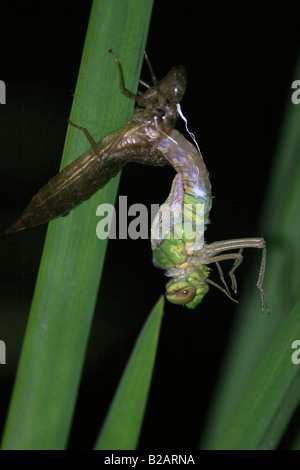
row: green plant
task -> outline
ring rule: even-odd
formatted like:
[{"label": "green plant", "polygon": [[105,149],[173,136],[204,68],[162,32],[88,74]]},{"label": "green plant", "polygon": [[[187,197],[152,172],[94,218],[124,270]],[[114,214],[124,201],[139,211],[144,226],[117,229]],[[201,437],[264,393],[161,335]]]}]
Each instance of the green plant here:
[{"label": "green plant", "polygon": [[[299,142],[300,108],[294,105],[288,96],[288,101],[280,135],[266,199],[262,213],[259,231],[267,241],[267,267],[264,285],[271,311],[271,316],[263,315],[259,318],[255,315],[257,304],[257,298],[255,294],[255,272],[250,272],[245,295],[241,299],[236,323],[232,332],[218,385],[209,416],[201,447],[206,448],[214,447],[217,441],[219,446],[234,447],[236,443],[234,439],[230,441],[225,437],[229,424],[236,420],[242,405],[244,409],[243,420],[250,413],[251,403],[257,403],[258,391],[253,388],[253,381],[260,370],[267,383],[274,374],[278,374],[272,386],[276,387],[276,379],[281,386],[286,386],[285,394],[276,398],[274,393],[265,391],[261,398],[261,415],[265,414],[264,399],[274,406],[273,413],[265,423],[257,423],[256,432],[261,435],[255,445],[252,441],[252,448],[276,448],[299,401],[289,398],[294,394],[299,397],[300,393],[297,366],[293,365],[290,360],[292,340],[300,338],[297,328],[299,324],[299,269],[300,263],[299,240],[300,215],[299,210],[300,193],[299,164],[300,140]],[[266,437],[273,420],[276,421],[284,401],[285,419],[281,421],[275,436],[267,442]],[[243,437],[238,423],[235,428],[236,438],[247,448],[247,428]],[[285,328],[283,322],[287,317],[286,324],[294,317],[295,324],[286,336],[281,336]],[[295,375],[294,382],[287,379],[283,372],[292,371]],[[273,349],[273,366],[266,362]],[[294,74],[300,76],[300,59]],[[280,373],[276,366],[282,362],[283,369]],[[275,352],[275,344],[281,344]],[[264,368],[267,363],[269,374]],[[250,393],[249,401],[244,399]],[[223,437],[217,437],[220,432]]]},{"label": "green plant", "polygon": [[[74,410],[86,347],[106,250],[106,241],[99,243],[95,233],[89,230],[96,205],[105,202],[113,204],[116,197],[119,179],[119,174],[103,189],[67,217],[50,223],[47,235],[21,356],[2,443],[3,449],[63,449],[66,445]],[[152,2],[133,0],[121,3],[117,0],[98,0],[93,3],[71,115],[71,120],[87,127],[95,137],[101,128],[100,138],[118,128],[130,117],[134,104],[119,93],[111,97],[112,82],[117,84],[115,90],[119,88],[115,64],[108,52],[111,47],[117,51],[124,65],[128,64],[127,86],[131,89],[137,88],[151,12]],[[77,129],[69,128],[62,161],[63,167],[75,157],[89,148],[89,143]]]},{"label": "green plant", "polygon": [[[256,313],[258,300],[254,280],[249,281],[249,296],[242,301],[237,324],[233,332],[221,378],[219,391],[206,427],[202,448],[257,449],[276,448],[299,402],[299,374],[295,365],[290,361],[292,339],[299,339],[299,305],[298,299],[299,259],[298,241],[299,227],[299,143],[298,132],[300,120],[299,108],[289,104],[263,216],[261,232],[268,241],[268,258],[265,287],[272,313],[258,318]],[[77,395],[86,347],[106,250],[106,242],[100,244],[95,235],[88,229],[95,220],[94,208],[102,202],[115,203],[119,175],[104,188],[67,217],[50,222],[17,377],[2,444],[3,449],[62,449],[66,447]],[[99,138],[122,125],[132,112],[133,104],[118,92],[111,97],[111,89],[120,90],[114,62],[107,52],[111,48],[117,51],[126,72],[126,85],[133,91],[137,86],[152,5],[152,1],[130,0],[121,6],[119,0],[94,1],[71,117],[72,121],[87,127],[95,138]],[[143,418],[155,357],[163,305],[161,299],[153,310],[131,356],[95,448],[108,449],[131,449],[136,448]],[[87,149],[89,144],[78,130],[69,128],[62,166]],[[286,254],[290,249],[294,263],[287,262]],[[145,376],[136,386],[142,371]],[[294,448],[300,448],[296,437]]]}]

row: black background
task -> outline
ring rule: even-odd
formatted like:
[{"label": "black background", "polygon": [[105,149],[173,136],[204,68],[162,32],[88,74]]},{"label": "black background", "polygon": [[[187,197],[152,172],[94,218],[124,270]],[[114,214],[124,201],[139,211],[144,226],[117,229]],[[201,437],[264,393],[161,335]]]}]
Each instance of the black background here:
[{"label": "black background", "polygon": [[[162,78],[174,64],[184,64],[188,72],[188,88],[181,107],[189,121],[189,127],[195,133],[211,176],[214,198],[210,224],[206,236],[207,242],[237,237],[264,236],[257,228],[262,203],[267,188],[275,150],[286,102],[290,98],[292,81],[298,79],[294,73],[300,42],[299,20],[300,2],[228,2],[155,0],[146,49],[157,76]],[[24,2],[13,7],[7,1],[1,4],[1,46],[0,79],[5,81],[7,89],[7,105],[1,106],[0,177],[1,205],[0,228],[1,232],[16,218],[36,191],[58,170],[66,131],[66,119],[69,115],[90,11],[90,1]],[[140,443],[140,449],[159,448],[196,448],[211,398],[234,317],[235,305],[220,292],[212,289],[198,308],[193,311],[166,304],[155,372]],[[73,448],[91,448],[136,338],[151,308],[164,289],[165,276],[152,266],[149,240],[112,240],[109,245],[69,446]],[[42,251],[46,225],[15,235],[1,237],[1,299],[0,338],[7,343],[7,366],[1,366],[1,404],[0,419],[3,426]],[[153,168],[130,164],[123,170],[119,194],[128,196],[128,203],[161,204],[168,194],[174,172],[171,168]],[[249,254],[238,272],[239,291],[244,289],[243,280],[252,262],[259,263],[258,258]]]}]

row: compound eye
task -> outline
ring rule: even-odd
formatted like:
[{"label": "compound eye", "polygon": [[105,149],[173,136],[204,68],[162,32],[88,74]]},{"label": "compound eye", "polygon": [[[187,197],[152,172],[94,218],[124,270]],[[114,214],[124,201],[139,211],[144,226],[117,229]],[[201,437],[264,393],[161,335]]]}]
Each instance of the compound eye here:
[{"label": "compound eye", "polygon": [[195,297],[196,293],[196,291],[194,287],[190,286],[182,289],[177,292],[170,294],[166,294],[166,297],[168,301],[174,304],[181,305],[186,305],[186,304],[191,302]]}]

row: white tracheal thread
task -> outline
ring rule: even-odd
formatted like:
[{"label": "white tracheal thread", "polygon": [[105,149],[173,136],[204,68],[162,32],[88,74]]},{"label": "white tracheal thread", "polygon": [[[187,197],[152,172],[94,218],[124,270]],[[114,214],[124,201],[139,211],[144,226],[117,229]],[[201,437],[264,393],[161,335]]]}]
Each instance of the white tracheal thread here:
[{"label": "white tracheal thread", "polygon": [[199,146],[197,142],[194,134],[188,129],[187,120],[185,116],[184,116],[182,111],[181,108],[180,104],[178,104],[176,105],[177,111],[178,113],[185,123],[185,126],[188,133],[193,140],[195,144],[200,155],[202,156]]}]

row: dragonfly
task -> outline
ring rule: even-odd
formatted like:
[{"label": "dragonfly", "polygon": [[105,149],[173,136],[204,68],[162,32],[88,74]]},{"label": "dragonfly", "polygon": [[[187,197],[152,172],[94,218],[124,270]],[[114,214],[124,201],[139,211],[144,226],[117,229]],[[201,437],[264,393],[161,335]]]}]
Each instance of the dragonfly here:
[{"label": "dragonfly", "polygon": [[[164,269],[167,276],[171,278],[166,287],[165,295],[168,301],[174,304],[183,305],[190,309],[197,307],[209,290],[209,285],[213,285],[219,289],[233,301],[238,302],[231,295],[223,274],[220,261],[233,260],[233,265],[229,273],[232,291],[237,294],[237,284],[235,272],[243,260],[243,248],[256,248],[262,250],[262,255],[258,279],[256,285],[260,294],[261,302],[261,310],[264,311],[264,304],[269,314],[269,308],[263,288],[263,284],[266,262],[266,244],[264,238],[245,238],[217,241],[207,245],[204,240],[204,232],[209,219],[209,212],[212,204],[211,187],[209,175],[201,154],[199,148],[187,141],[184,136],[174,129],[169,136],[159,142],[158,147],[177,172],[172,184],[171,191],[166,201],[160,208],[153,222],[151,230],[151,241],[154,263],[157,267]],[[209,278],[211,269],[209,265],[213,263],[216,265],[224,288]],[[194,232],[190,229],[193,225],[197,228]],[[227,253],[235,249],[239,251]]]},{"label": "dragonfly", "polygon": [[[262,250],[262,255],[257,285],[261,298],[261,307],[263,312],[265,304],[269,312],[263,288],[263,283],[266,261],[266,245],[263,238],[242,238],[216,242],[209,244],[204,243],[204,234],[212,202],[209,176],[199,149],[187,140],[175,127],[180,109],[180,103],[186,90],[187,74],[185,68],[181,65],[173,67],[163,79],[157,80],[146,52],[145,59],[149,68],[153,85],[140,80],[146,91],[135,94],[126,88],[122,66],[116,55],[110,51],[118,67],[121,93],[138,103],[132,116],[121,129],[112,132],[98,142],[94,141],[88,130],[69,121],[69,124],[78,128],[85,134],[91,145],[90,149],[66,167],[37,192],[18,220],[6,230],[6,233],[17,232],[49,221],[67,213],[101,188],[129,162],[136,162],[148,165],[163,166],[169,163],[177,172],[172,185],[170,194],[154,219],[151,231],[151,241],[154,263],[166,271],[166,275],[171,278],[166,287],[166,297],[169,302],[193,309],[198,305],[209,290],[209,285],[215,286],[227,295],[231,300],[236,301],[231,295],[219,262],[233,259],[234,263],[229,273],[233,292],[237,291],[235,272],[243,259],[243,248],[257,248]],[[212,263],[216,264],[224,288],[209,278]],[[167,219],[170,224],[163,224],[162,219]],[[195,234],[190,228],[199,227]],[[182,225],[182,212],[186,214]]]}]

